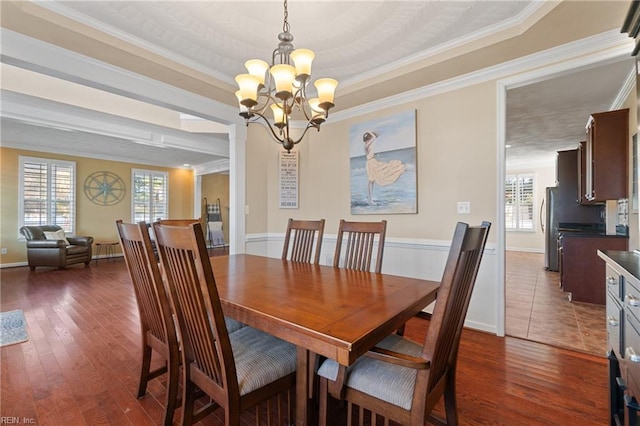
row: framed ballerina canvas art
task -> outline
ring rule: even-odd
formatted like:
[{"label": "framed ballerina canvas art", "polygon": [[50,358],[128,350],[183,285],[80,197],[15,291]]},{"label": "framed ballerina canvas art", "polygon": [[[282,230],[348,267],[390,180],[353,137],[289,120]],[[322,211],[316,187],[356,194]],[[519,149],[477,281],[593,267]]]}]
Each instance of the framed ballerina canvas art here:
[{"label": "framed ballerina canvas art", "polygon": [[411,110],[401,113],[353,125],[349,131],[351,206],[351,214],[376,214],[417,213],[416,129],[416,110]]}]

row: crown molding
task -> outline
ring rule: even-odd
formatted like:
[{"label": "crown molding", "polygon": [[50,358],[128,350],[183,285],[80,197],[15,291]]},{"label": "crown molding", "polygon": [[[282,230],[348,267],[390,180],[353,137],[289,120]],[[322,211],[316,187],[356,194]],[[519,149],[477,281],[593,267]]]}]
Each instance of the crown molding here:
[{"label": "crown molding", "polygon": [[513,88],[544,80],[551,75],[603,62],[608,60],[627,59],[633,47],[633,41],[615,29],[543,51],[490,67],[384,98],[344,110],[332,112],[331,123],[350,119],[380,110],[418,101],[422,99],[493,80],[500,80],[509,88]]},{"label": "crown molding", "polygon": [[636,74],[635,63],[629,72],[625,81],[612,104],[609,109],[610,111],[616,110],[621,108],[633,89],[635,88],[636,82]]},{"label": "crown molding", "polygon": [[[350,87],[372,78],[396,71],[426,59],[461,47],[472,42],[488,37],[525,25],[530,18],[545,14],[560,3],[541,1],[533,1],[517,15],[511,18],[473,33],[422,51],[361,74],[356,77],[341,82],[341,86],[346,90]],[[46,1],[37,3],[38,5],[60,15],[85,25],[130,44],[166,58],[171,61],[185,65],[195,70],[211,76],[216,79],[235,86],[234,76],[227,75],[200,63],[120,30],[110,25],[95,19],[57,2]],[[536,19],[530,25],[534,23]]]},{"label": "crown molding", "polygon": [[226,125],[239,123],[241,120],[235,107],[211,99],[94,59],[60,47],[4,28],[0,28],[0,36],[2,44],[1,62],[102,90],[195,116],[222,123]]},{"label": "crown molding", "polygon": [[229,157],[229,139],[208,135],[197,134],[130,119],[36,97],[3,89],[0,92],[2,99],[0,106],[0,117],[17,120],[34,125],[53,128],[68,131],[79,131],[131,141],[135,143],[157,147],[169,147],[189,150],[224,157]]},{"label": "crown molding", "polygon": [[[452,40],[395,61],[367,72],[360,74],[356,77],[348,79],[339,84],[345,91],[350,87],[368,80],[409,67],[416,63],[423,61],[429,58],[461,48],[470,43],[522,26],[532,17],[542,11],[549,13],[547,9],[556,7],[557,5],[550,2],[538,1],[531,3],[521,12],[512,18],[491,26],[485,28],[472,34]],[[528,27],[537,21],[536,19],[526,27]]]}]

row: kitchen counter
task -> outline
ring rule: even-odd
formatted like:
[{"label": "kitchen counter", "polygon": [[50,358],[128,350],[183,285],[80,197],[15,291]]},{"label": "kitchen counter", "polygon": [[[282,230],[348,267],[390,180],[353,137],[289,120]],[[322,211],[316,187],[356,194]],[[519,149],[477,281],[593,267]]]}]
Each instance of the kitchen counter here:
[{"label": "kitchen counter", "polygon": [[640,254],[628,251],[604,250],[598,250],[598,256],[608,263],[612,262],[616,264],[625,271],[640,281]]},{"label": "kitchen counter", "polygon": [[600,233],[576,232],[559,231],[559,238],[569,237],[586,238],[619,238],[628,239],[629,237],[625,235],[621,235]]}]

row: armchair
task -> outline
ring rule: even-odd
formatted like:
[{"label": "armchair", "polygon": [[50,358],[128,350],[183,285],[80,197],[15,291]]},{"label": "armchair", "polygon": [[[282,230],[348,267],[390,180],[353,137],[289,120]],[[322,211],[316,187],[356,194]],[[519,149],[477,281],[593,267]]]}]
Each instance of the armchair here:
[{"label": "armchair", "polygon": [[92,251],[93,237],[87,236],[65,236],[66,240],[62,239],[47,239],[44,232],[51,232],[62,231],[62,227],[55,225],[43,225],[41,226],[24,226],[20,228],[20,233],[25,236],[26,240],[28,261],[29,266],[32,271],[38,266],[47,266],[56,267],[63,269],[72,264],[81,263],[90,264],[92,257]]}]

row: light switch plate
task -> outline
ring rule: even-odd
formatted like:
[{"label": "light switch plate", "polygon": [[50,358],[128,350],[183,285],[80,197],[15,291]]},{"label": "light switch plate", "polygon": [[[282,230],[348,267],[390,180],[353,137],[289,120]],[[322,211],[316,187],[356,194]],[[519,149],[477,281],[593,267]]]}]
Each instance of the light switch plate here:
[{"label": "light switch plate", "polygon": [[463,201],[461,202],[457,202],[457,213],[462,214],[470,214],[470,202],[468,201]]}]

